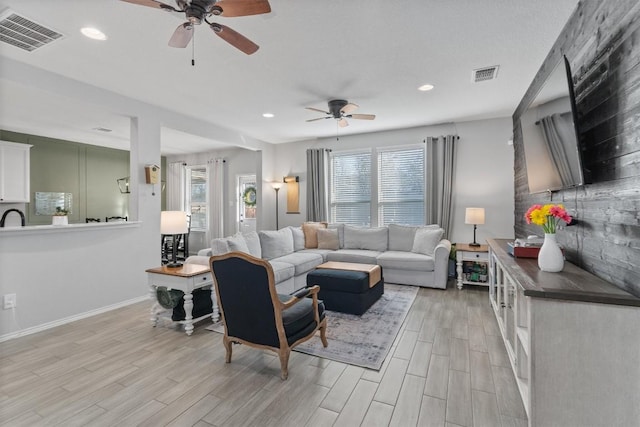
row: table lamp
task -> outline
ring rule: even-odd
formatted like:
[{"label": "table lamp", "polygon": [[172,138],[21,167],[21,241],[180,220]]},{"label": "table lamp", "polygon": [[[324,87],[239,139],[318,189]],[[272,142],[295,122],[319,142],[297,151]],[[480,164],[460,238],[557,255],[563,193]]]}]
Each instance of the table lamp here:
[{"label": "table lamp", "polygon": [[160,226],[162,235],[172,235],[172,260],[167,265],[167,267],[172,268],[182,267],[182,263],[177,262],[177,236],[188,232],[187,216],[185,212],[181,211],[161,211],[161,222]]},{"label": "table lamp", "polygon": [[478,224],[485,224],[485,208],[478,208],[472,207],[474,208],[466,208],[465,217],[465,224],[473,224],[474,226],[473,243],[470,243],[469,246],[478,247],[481,245],[476,242],[476,229]]}]

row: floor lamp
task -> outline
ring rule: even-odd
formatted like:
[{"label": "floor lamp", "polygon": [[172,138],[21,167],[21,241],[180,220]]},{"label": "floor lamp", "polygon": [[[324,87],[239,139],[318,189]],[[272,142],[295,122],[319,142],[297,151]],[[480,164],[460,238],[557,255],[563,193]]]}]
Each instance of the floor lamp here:
[{"label": "floor lamp", "polygon": [[278,193],[283,184],[284,183],[278,182],[274,182],[271,184],[274,189],[276,193],[276,230],[280,229],[279,228],[278,221],[279,210],[278,203]]},{"label": "floor lamp", "polygon": [[465,217],[465,224],[474,224],[474,233],[473,242],[468,245],[474,247],[478,247],[481,245],[476,242],[476,232],[477,224],[485,224],[485,208],[466,208]]},{"label": "floor lamp", "polygon": [[182,263],[177,262],[177,245],[178,239],[176,238],[180,235],[186,234],[188,231],[187,217],[186,212],[180,211],[161,211],[161,221],[160,226],[162,235],[172,235],[172,260],[166,266],[170,268],[182,267]]}]

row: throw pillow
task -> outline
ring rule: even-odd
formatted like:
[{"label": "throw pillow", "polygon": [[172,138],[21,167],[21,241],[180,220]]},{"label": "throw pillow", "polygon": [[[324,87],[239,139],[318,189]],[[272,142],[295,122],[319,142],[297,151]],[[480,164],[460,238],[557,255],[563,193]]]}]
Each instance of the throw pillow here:
[{"label": "throw pillow", "polygon": [[305,222],[302,226],[303,234],[304,232],[305,246],[303,246],[307,249],[318,248],[317,231],[320,228],[326,228],[328,223],[320,222]]},{"label": "throw pillow", "polygon": [[436,229],[424,227],[416,230],[412,252],[426,255],[433,256],[436,247],[442,238],[445,231],[441,228]]},{"label": "throw pillow", "polygon": [[389,234],[389,251],[411,251],[412,249],[415,237],[415,233],[418,227],[414,226],[394,224],[388,224]]},{"label": "throw pillow", "polygon": [[340,223],[329,223],[326,228],[333,229],[337,229],[338,231],[339,244],[339,248],[344,248],[344,224]]},{"label": "throw pillow", "polygon": [[262,251],[262,257],[267,260],[268,260],[290,254],[294,252],[293,236],[291,230],[288,228],[284,228],[276,231],[269,230],[265,231],[261,231],[258,233],[260,240]]},{"label": "throw pillow", "polygon": [[238,235],[227,238],[227,243],[229,247],[230,251],[237,251],[245,253],[250,254],[250,252],[246,242],[242,235]]},{"label": "throw pillow", "polygon": [[294,227],[290,226],[291,231],[293,236],[294,246],[294,251],[299,251],[305,249],[305,239],[302,227]]},{"label": "throw pillow", "polygon": [[322,249],[339,250],[339,237],[337,229],[328,229],[319,228],[317,231],[318,249]]},{"label": "throw pillow", "polygon": [[225,238],[216,238],[212,240],[211,245],[211,255],[219,255],[224,254],[230,251],[230,250],[227,239]]},{"label": "throw pillow", "polygon": [[260,243],[259,235],[254,231],[249,231],[251,232],[242,233],[242,237],[243,237],[248,248],[249,254],[257,258],[261,258],[262,254]]}]

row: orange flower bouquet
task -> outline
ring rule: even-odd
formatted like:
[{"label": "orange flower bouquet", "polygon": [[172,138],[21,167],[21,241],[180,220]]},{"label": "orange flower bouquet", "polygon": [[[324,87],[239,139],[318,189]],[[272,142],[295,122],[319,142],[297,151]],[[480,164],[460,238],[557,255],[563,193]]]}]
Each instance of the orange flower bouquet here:
[{"label": "orange flower bouquet", "polygon": [[530,207],[525,214],[525,218],[528,224],[534,223],[533,224],[541,226],[545,234],[555,234],[558,222],[561,220],[568,224],[573,220],[564,208],[562,204],[555,205],[551,204],[541,205],[537,204]]}]

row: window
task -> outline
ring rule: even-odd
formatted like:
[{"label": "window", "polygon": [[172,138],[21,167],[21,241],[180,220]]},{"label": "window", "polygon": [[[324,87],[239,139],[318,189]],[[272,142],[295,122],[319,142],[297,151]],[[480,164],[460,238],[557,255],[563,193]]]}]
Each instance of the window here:
[{"label": "window", "polygon": [[377,155],[378,161],[378,225],[382,226],[394,223],[417,225],[424,224],[425,216],[425,158],[423,146],[413,148],[404,148],[379,150]]},{"label": "window", "polygon": [[187,210],[191,215],[191,230],[197,230],[206,231],[207,227],[207,175],[205,166],[191,166],[187,168],[186,190],[185,195],[186,198],[185,203]]},{"label": "window", "polygon": [[331,160],[330,212],[331,221],[353,225],[366,226],[370,225],[371,207],[371,152],[365,152],[332,153]]},{"label": "window", "polygon": [[380,148],[370,151],[332,153],[330,177],[330,221],[360,226],[383,226],[392,223],[419,225],[424,224],[425,216],[425,152],[423,146]]}]

